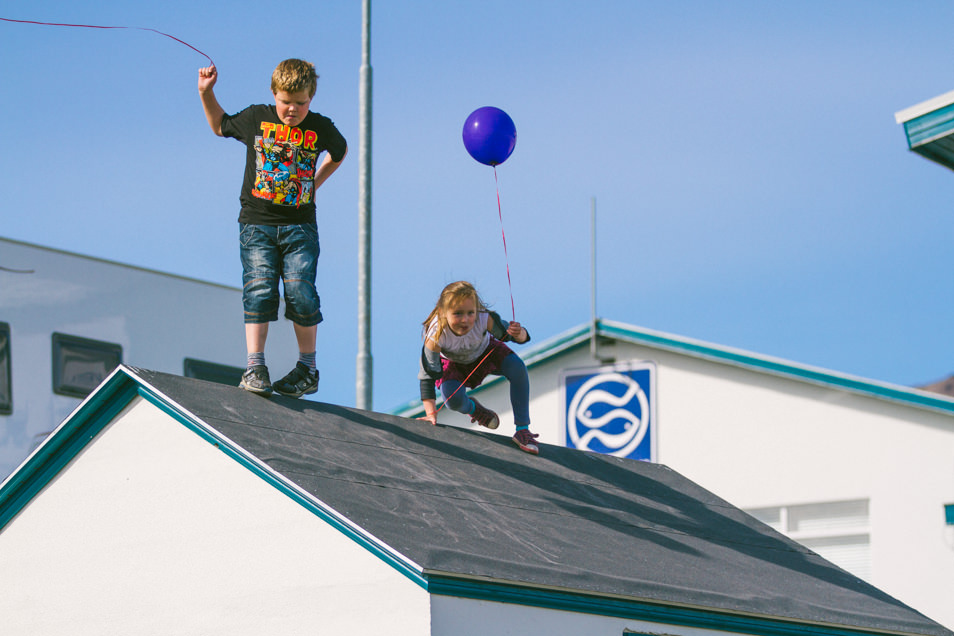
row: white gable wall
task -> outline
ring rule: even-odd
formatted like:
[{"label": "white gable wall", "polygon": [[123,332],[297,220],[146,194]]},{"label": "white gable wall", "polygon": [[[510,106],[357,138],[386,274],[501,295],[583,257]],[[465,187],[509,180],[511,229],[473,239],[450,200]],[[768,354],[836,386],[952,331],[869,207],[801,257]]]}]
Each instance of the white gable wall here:
[{"label": "white gable wall", "polygon": [[[858,499],[870,502],[871,583],[946,626],[954,628],[954,535],[944,525],[943,504],[954,503],[954,417],[947,414],[675,352],[620,341],[601,350],[613,354],[617,361],[652,361],[656,366],[656,459],[736,505],[744,509]],[[545,443],[564,444],[560,373],[564,369],[597,367],[586,346],[561,354],[530,369],[532,428]],[[513,435],[513,421],[509,406],[509,383],[501,382],[479,393],[480,402],[501,414],[500,434]],[[446,409],[439,414],[440,422],[473,428],[468,419]]]},{"label": "white gable wall", "polygon": [[0,611],[5,635],[199,634],[256,635],[322,633],[347,634],[426,634],[430,622],[428,592],[193,432],[139,397],[0,532]]}]

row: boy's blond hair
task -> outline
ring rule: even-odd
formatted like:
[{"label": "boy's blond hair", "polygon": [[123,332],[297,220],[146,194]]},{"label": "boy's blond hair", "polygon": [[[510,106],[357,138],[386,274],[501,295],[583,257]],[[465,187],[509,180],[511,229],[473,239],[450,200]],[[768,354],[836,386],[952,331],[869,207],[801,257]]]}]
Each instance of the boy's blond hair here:
[{"label": "boy's blond hair", "polygon": [[295,93],[303,90],[308,92],[309,96],[313,98],[316,91],[318,75],[313,64],[303,60],[293,58],[285,60],[278,64],[272,75],[271,84],[271,90],[274,95],[281,91],[289,93]]}]

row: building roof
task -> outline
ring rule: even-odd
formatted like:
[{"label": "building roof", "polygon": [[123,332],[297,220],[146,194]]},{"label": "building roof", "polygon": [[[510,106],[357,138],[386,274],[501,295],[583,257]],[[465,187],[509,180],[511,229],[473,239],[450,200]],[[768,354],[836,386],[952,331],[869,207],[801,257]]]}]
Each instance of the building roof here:
[{"label": "building roof", "polygon": [[538,457],[520,452],[506,437],[323,403],[277,397],[266,399],[232,387],[125,366],[118,368],[0,487],[0,531],[129,403],[139,395],[431,593],[768,635],[876,633],[950,636],[954,633],[790,540],[667,467],[544,444]]},{"label": "building roof", "polygon": [[895,116],[896,122],[903,125],[910,150],[919,154],[932,161],[950,169],[954,169],[954,91],[952,91],[925,101],[898,112]]},{"label": "building roof", "polygon": [[[778,376],[857,394],[861,394],[910,406],[954,415],[954,399],[933,391],[906,387],[859,377],[769,356],[609,320],[595,320],[595,334],[600,341],[613,340],[745,368],[754,371]],[[569,352],[589,346],[594,334],[594,323],[587,323],[568,330],[535,346],[522,349],[520,354],[529,369],[550,362]],[[423,414],[422,402],[418,399],[410,401],[391,410],[393,414],[416,418]],[[480,391],[505,380],[498,377],[490,378],[474,391]]]},{"label": "building roof", "polygon": [[[209,281],[116,261],[36,244],[4,237],[0,237],[0,243],[23,248],[27,250],[49,254],[55,254],[92,263],[96,263],[113,268],[141,272],[146,274],[188,282],[193,284],[213,287],[235,291],[241,291],[241,288],[234,285],[226,285]],[[14,262],[13,267],[8,261],[0,262],[0,269],[23,274],[31,274],[36,261],[30,258],[29,251],[26,257],[19,255],[20,260]],[[4,252],[4,258],[9,258],[9,252]]]}]

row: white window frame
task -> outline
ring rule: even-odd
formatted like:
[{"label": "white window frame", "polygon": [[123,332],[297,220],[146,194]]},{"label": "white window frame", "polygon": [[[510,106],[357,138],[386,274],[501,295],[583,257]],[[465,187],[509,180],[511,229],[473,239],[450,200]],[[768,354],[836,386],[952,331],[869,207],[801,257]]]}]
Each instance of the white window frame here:
[{"label": "white window frame", "polygon": [[870,508],[868,499],[846,500],[762,507],[745,510],[751,515],[842,568],[864,580],[871,581],[871,552]]}]

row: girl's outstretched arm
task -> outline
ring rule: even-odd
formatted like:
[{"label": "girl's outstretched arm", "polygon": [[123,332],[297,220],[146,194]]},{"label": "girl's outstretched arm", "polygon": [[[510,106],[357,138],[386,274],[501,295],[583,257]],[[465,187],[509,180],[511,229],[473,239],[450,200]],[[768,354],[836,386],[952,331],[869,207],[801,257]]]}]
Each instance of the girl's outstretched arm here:
[{"label": "girl's outstretched arm", "polygon": [[442,366],[439,346],[431,340],[426,340],[421,352],[419,374],[421,399],[425,409],[425,416],[421,418],[435,424],[437,415],[435,381],[442,376]]}]

